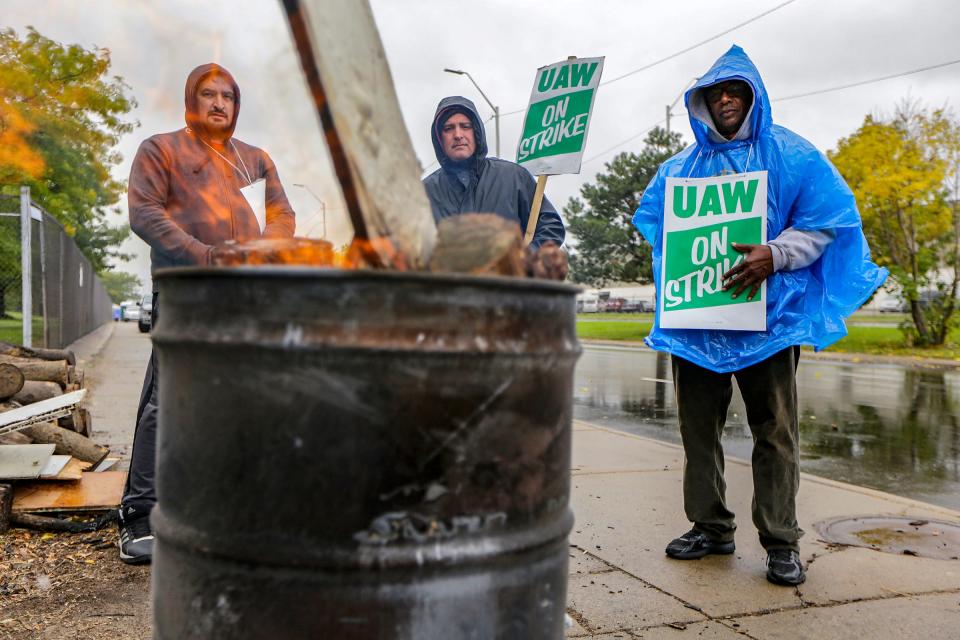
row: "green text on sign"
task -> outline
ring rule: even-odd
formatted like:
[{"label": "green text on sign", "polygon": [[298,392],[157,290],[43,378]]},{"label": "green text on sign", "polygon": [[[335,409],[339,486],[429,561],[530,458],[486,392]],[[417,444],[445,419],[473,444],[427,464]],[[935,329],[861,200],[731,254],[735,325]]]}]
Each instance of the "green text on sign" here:
[{"label": "green text on sign", "polygon": [[753,211],[755,198],[759,181],[755,179],[747,181],[727,182],[720,185],[714,184],[707,185],[699,189],[694,185],[687,186],[675,185],[673,196],[673,213],[679,218],[688,218],[696,214],[697,216],[720,215],[726,213],[749,213]]},{"label": "green text on sign", "polygon": [[554,90],[589,86],[595,72],[599,66],[597,62],[590,63],[572,64],[548,67],[542,70],[538,77],[537,90],[542,93]]},{"label": "green text on sign", "polygon": [[518,161],[522,162],[548,156],[580,152],[584,143],[588,117],[594,90],[589,89],[566,94],[532,104],[529,107],[519,148]]},{"label": "green text on sign", "polygon": [[670,253],[665,261],[663,279],[664,286],[663,301],[664,310],[700,309],[710,307],[747,303],[745,294],[733,300],[731,291],[722,291],[722,277],[725,272],[743,260],[743,255],[733,249],[730,243],[757,244],[761,242],[761,218],[755,217],[744,220],[738,220],[681,231],[667,232],[667,244]]}]

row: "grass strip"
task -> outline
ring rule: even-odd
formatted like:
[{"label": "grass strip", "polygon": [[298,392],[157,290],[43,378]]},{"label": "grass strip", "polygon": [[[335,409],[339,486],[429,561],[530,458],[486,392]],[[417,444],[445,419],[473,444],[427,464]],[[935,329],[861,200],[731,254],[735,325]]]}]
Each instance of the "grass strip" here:
[{"label": "grass strip", "polygon": [[[849,335],[828,348],[827,352],[848,353],[859,353],[871,355],[883,355],[960,360],[960,329],[953,330],[946,345],[937,347],[925,348],[905,346],[902,330],[895,326],[862,326],[852,325],[848,327]],[[648,335],[652,327],[652,314],[586,314],[578,316],[577,329],[579,338],[584,339],[626,341],[640,342]]]}]

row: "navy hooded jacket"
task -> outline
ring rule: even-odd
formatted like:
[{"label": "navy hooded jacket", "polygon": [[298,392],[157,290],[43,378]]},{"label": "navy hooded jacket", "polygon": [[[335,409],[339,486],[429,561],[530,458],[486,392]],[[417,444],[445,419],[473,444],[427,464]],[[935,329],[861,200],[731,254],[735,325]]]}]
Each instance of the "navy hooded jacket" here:
[{"label": "navy hooded jacket", "polygon": [[[735,371],[757,363],[792,345],[810,344],[821,350],[847,335],[844,318],[857,310],[885,280],[888,272],[872,263],[853,193],[833,165],[811,143],[790,130],[773,123],[769,98],[757,68],[741,48],[733,45],[686,94],[685,101],[696,142],[662,164],[646,189],[632,221],[653,248],[654,279],[659,297],[662,293],[663,227],[666,177],[702,177],[767,170],[767,238],[774,241],[787,227],[803,231],[829,231],[835,238],[815,262],[799,269],[776,272],[766,280],[767,331],[735,331],[660,328],[660,303],[652,331],[645,341],[651,348],[666,351],[719,373]],[[754,99],[744,125],[732,141],[717,135],[703,99],[703,88],[729,80],[742,80],[750,86]]]},{"label": "navy hooded jacket", "polygon": [[[484,128],[474,104],[464,97],[454,96],[443,99],[438,105],[431,131],[432,140],[440,168],[423,180],[430,202],[435,222],[454,215],[473,212],[494,213],[518,223],[521,233],[525,233],[537,183],[528,171],[515,163],[500,159],[487,157],[488,150]],[[440,133],[445,121],[455,113],[463,113],[469,117],[473,125],[476,147],[475,156],[463,163],[452,162],[443,151]],[[530,246],[536,248],[549,239],[560,246],[566,237],[563,222],[551,203],[544,197],[534,237]]]}]

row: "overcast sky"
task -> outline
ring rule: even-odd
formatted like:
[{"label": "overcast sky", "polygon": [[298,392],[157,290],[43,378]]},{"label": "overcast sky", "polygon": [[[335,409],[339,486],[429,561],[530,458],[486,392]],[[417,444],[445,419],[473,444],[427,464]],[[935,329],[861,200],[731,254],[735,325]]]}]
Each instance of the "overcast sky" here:
[{"label": "overcast sky", "polygon": [[[960,11],[953,1],[795,0],[761,18],[665,62],[599,88],[581,175],[550,177],[546,194],[559,209],[618,152],[642,147],[642,132],[665,118],[665,108],[732,43],[741,45],[757,65],[773,101],[773,120],[801,134],[823,150],[834,149],[838,140],[854,132],[867,114],[888,114],[906,97],[931,107],[960,106],[960,64],[834,92],[777,102],[778,98],[867,80],[960,59]],[[115,173],[125,179],[136,148],[149,135],[183,127],[183,82],[192,67],[215,60],[233,72],[244,96],[236,137],[266,149],[275,161],[298,218],[298,232],[319,238],[322,230],[317,200],[294,183],[303,183],[327,203],[327,237],[341,245],[352,235],[319,127],[307,95],[279,0],[207,0],[204,4],[186,0],[4,0],[0,24],[22,33],[29,24],[56,41],[109,48],[115,73],[125,78],[140,106],[130,115],[142,124],[119,144],[124,160]],[[438,100],[457,93],[475,100],[484,118],[493,113],[466,78],[442,72],[445,67],[467,70],[504,113],[525,108],[537,67],[567,58],[606,56],[603,80],[613,79],[683,50],[783,4],[784,0],[662,2],[653,0],[496,0],[469,2],[457,0],[371,0],[391,68],[403,115],[422,167],[436,167],[428,130]],[[522,117],[521,113],[501,117],[501,156],[514,161]],[[125,248],[138,258],[118,268],[138,273],[147,285],[149,262],[147,245],[135,238]],[[670,123],[691,142],[689,123],[683,114]],[[493,152],[493,122],[486,125]]]}]

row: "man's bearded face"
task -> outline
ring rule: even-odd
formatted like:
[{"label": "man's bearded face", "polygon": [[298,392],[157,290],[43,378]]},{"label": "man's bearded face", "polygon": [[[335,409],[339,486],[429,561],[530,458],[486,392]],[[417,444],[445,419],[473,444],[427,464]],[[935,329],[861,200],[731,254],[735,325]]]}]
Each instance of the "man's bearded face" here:
[{"label": "man's bearded face", "polygon": [[236,96],[230,82],[221,76],[213,75],[203,80],[200,84],[197,91],[198,112],[210,133],[226,133],[230,128],[235,114]]},{"label": "man's bearded face", "polygon": [[739,130],[745,118],[752,100],[752,91],[747,83],[739,80],[731,80],[706,87],[704,91],[706,101],[715,125],[720,134],[728,138],[736,134]]}]

